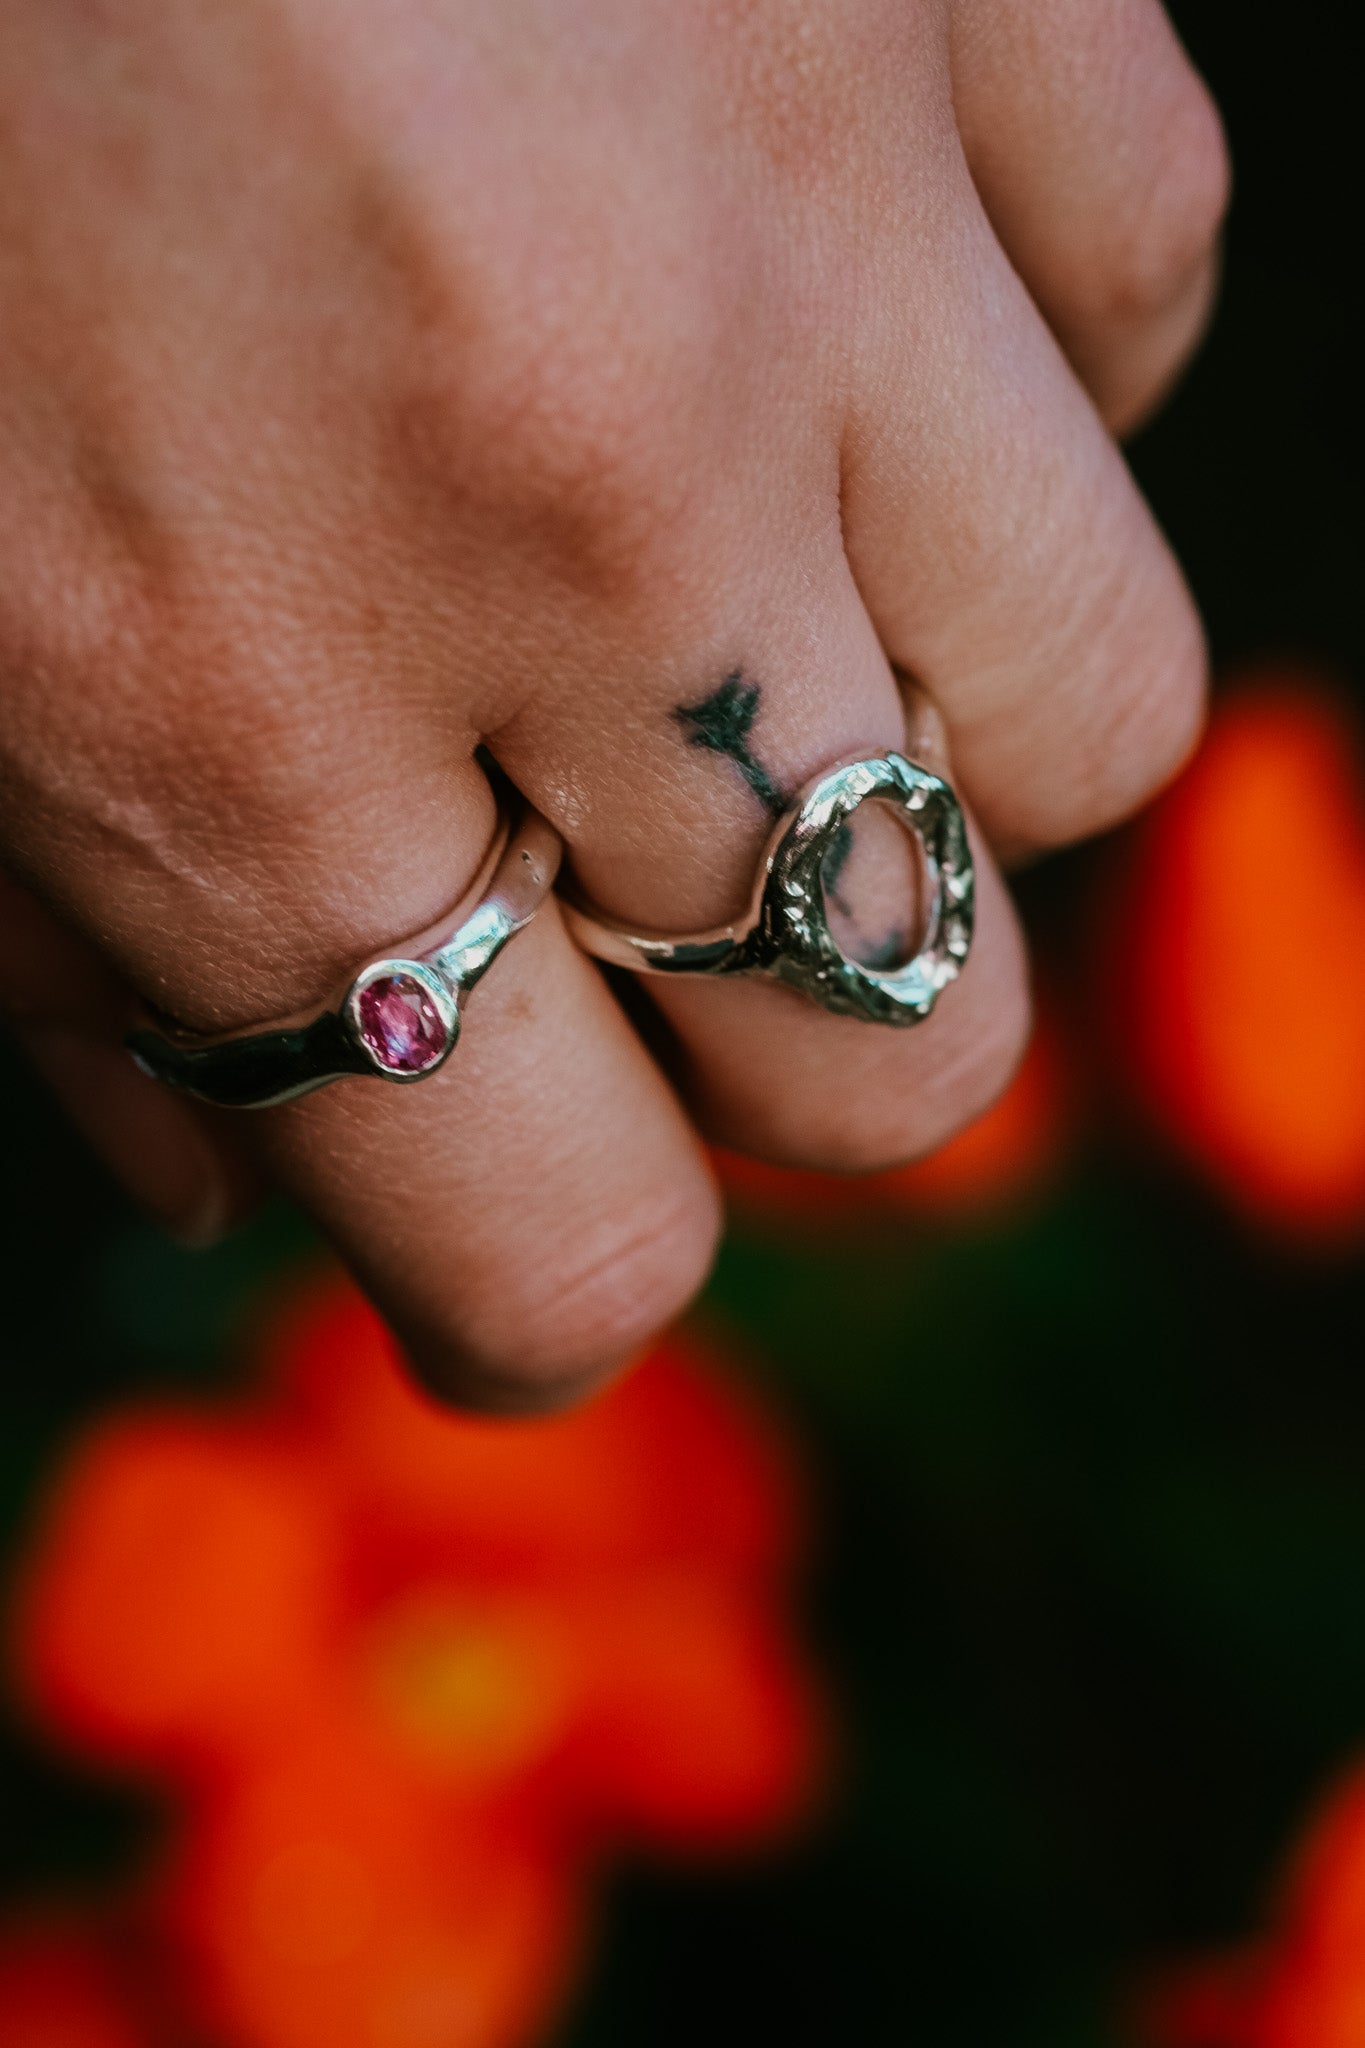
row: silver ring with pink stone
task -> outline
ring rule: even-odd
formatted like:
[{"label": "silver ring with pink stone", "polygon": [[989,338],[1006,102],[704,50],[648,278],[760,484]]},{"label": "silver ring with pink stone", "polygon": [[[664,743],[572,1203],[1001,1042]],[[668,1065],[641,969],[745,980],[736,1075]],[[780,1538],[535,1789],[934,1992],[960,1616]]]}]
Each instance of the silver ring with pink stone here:
[{"label": "silver ring with pink stone", "polygon": [[529,923],[554,885],[564,850],[558,834],[539,814],[525,807],[512,821],[504,814],[479,876],[462,901],[476,906],[462,917],[458,908],[426,933],[370,959],[354,973],[335,1005],[244,1032],[205,1037],[175,1028],[138,1027],[126,1041],[139,1067],[152,1077],[210,1103],[230,1108],[258,1108],[287,1101],[347,1076],[369,1076],[404,1085],[426,1079],[439,1070],[458,1043],[463,1002],[510,940]]}]

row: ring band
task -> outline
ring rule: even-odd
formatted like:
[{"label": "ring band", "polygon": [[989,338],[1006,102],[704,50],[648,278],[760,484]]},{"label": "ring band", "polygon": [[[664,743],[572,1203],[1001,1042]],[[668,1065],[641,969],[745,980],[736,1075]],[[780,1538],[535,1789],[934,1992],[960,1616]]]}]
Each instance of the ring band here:
[{"label": "ring band", "polygon": [[509,941],[530,921],[554,884],[562,856],[560,837],[543,817],[527,807],[510,826],[505,812],[475,888],[481,889],[477,906],[449,933],[455,911],[412,941],[367,961],[353,977],[335,1006],[293,1017],[266,1028],[209,1037],[140,1027],[125,1041],[138,1065],[151,1077],[219,1106],[250,1109],[288,1101],[345,1076],[373,1076],[403,1084],[425,1079],[442,1067],[459,1038],[462,1002]]},{"label": "ring band", "polygon": [[[894,752],[829,768],[805,786],[778,822],[762,856],[747,917],[698,935],[667,937],[641,933],[608,919],[581,901],[565,902],[570,929],[580,946],[606,962],[638,972],[675,975],[766,976],[793,987],[831,1012],[889,1025],[908,1026],[924,1020],[969,957],[974,921],[974,873],[964,816],[950,784]],[[843,829],[864,801],[883,802],[912,834],[919,848],[928,891],[921,943],[913,958],[893,969],[879,970],[847,956],[830,931],[822,870]]]}]

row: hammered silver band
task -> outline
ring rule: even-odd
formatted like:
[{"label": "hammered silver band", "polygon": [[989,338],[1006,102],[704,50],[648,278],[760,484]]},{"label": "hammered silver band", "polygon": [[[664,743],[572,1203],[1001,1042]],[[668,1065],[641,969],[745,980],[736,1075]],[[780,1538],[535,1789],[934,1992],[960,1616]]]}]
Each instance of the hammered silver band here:
[{"label": "hammered silver band", "polygon": [[[836,765],[808,782],[777,824],[760,862],[747,915],[708,932],[678,937],[638,932],[571,898],[565,906],[571,933],[586,951],[611,964],[644,973],[696,976],[764,976],[789,985],[833,1013],[894,1026],[912,1026],[930,1015],[941,992],[959,973],[970,953],[974,915],[974,872],[963,812],[949,783],[896,753]],[[862,804],[870,800],[886,805],[918,842],[926,888],[920,945],[911,959],[888,971],[848,957],[830,932],[823,869],[842,832]]]},{"label": "hammered silver band", "polygon": [[362,964],[333,1005],[250,1031],[208,1037],[142,1026],[129,1034],[127,1044],[139,1066],[152,1077],[220,1107],[255,1108],[285,1102],[346,1076],[370,1076],[401,1084],[423,1080],[443,1066],[458,1042],[462,1003],[509,941],[529,922],[554,885],[564,849],[557,833],[538,813],[521,808],[510,821],[504,812],[480,876],[463,901],[477,893],[477,905],[450,930],[455,911],[422,934]]}]

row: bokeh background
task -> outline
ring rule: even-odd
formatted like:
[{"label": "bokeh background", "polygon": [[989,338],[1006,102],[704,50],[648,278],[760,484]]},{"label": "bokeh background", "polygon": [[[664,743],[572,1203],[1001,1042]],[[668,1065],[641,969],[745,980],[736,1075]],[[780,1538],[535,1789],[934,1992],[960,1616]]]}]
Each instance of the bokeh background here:
[{"label": "bokeh background", "polygon": [[[135,1217],[13,1065],[0,1074],[0,1514],[11,1682],[0,1718],[0,2048],[352,2048],[305,1986],[345,1983],[357,2048],[595,2048],[831,2040],[957,2048],[1363,2048],[1365,2007],[1365,1281],[1365,533],[1357,81],[1350,8],[1178,0],[1176,19],[1225,108],[1239,175],[1222,310],[1205,356],[1133,459],[1204,606],[1221,678],[1207,750],[1146,820],[1022,879],[1040,969],[1041,1038],[1011,1098],[940,1162],[860,1188],[726,1163],[734,1226],[695,1328],[625,1396],[524,1454],[417,1407],[345,1428],[315,1385],[378,1386],[380,1343],[296,1217],[276,1209],[211,1253],[183,1253]],[[396,1770],[393,1726],[408,1730],[394,1832],[357,1821],[351,1891],[310,1893],[309,1864],[218,1870],[213,1846],[281,1763],[291,1704],[287,1573],[249,1504],[280,1470],[313,1500],[334,1559],[308,1598],[341,1614],[289,1757],[316,1757],[335,1736],[340,1801]],[[398,1719],[332,1729],[348,1649],[445,1586],[460,1597],[397,1670]],[[365,1918],[367,1855],[375,1892],[399,1894],[476,1988],[444,2004]],[[435,1475],[429,1522],[373,1465],[386,1432]],[[160,1704],[105,1676],[143,1655],[167,1673]],[[278,1900],[257,1955],[246,1930],[258,1878]],[[512,1615],[528,1657],[498,1664],[488,1645]],[[523,1480],[538,1500],[530,1535],[505,1512]],[[417,1816],[437,1836],[439,1871],[407,1839]],[[156,1478],[158,1428],[186,1463]],[[449,1635],[474,1598],[484,1636]]]}]

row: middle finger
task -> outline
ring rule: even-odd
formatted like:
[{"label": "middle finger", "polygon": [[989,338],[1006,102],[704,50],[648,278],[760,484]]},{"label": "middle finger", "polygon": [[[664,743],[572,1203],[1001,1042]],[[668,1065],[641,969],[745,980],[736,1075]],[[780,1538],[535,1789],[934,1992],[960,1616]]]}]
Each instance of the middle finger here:
[{"label": "middle finger", "polygon": [[[698,591],[717,594],[715,617],[698,630],[701,599],[658,627],[651,647],[604,651],[581,671],[597,681],[541,702],[496,737],[501,763],[568,838],[578,891],[609,917],[646,932],[696,932],[730,919],[746,904],[773,820],[807,779],[836,762],[904,749],[935,771],[951,772],[934,719],[921,707],[907,708],[848,573],[834,507],[778,546],[755,521],[725,535],[703,525],[696,534]],[[978,922],[973,954],[930,1018],[909,1031],[831,1015],[788,989],[752,980],[653,978],[645,985],[672,1028],[678,1055],[674,1073],[690,1106],[710,1136],[760,1155],[831,1169],[867,1170],[926,1152],[985,1107],[1008,1080],[1028,1032],[1028,1003],[1022,946],[1013,913],[991,857],[977,838]],[[901,829],[869,807],[856,820],[853,852],[834,896],[848,908],[848,947],[866,958],[909,949],[916,901],[916,867]],[[612,723],[623,700],[634,706],[626,741]]]}]

